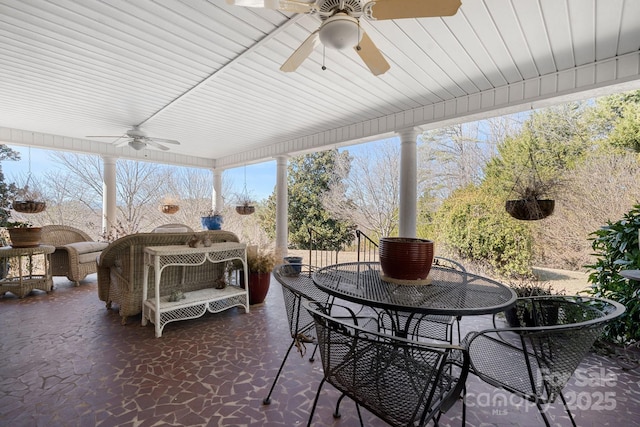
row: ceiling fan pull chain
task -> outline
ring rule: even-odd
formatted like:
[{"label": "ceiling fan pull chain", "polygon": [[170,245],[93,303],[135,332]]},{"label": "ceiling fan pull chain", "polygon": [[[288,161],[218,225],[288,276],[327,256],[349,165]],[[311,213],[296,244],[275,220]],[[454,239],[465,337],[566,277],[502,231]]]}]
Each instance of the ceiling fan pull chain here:
[{"label": "ceiling fan pull chain", "polygon": [[321,68],[324,72],[327,68],[325,65],[325,64],[326,46],[323,45],[322,66]]},{"label": "ceiling fan pull chain", "polygon": [[360,24],[358,19],[358,27],[357,25],[358,36],[357,38],[358,42],[356,46],[356,50],[359,51],[361,50],[360,39],[361,41],[361,29]]}]

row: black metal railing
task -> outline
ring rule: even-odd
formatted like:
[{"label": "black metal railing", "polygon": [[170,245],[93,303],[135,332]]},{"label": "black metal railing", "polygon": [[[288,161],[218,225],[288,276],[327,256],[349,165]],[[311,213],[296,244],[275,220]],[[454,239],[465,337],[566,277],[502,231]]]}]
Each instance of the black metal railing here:
[{"label": "black metal railing", "polygon": [[378,245],[370,238],[360,230],[356,230],[357,250],[357,262],[373,262],[378,261]]}]

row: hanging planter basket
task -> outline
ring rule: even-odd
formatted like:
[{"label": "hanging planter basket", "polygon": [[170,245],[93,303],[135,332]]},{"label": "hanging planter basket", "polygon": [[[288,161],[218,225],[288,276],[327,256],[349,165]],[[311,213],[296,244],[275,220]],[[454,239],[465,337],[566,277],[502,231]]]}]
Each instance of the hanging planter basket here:
[{"label": "hanging planter basket", "polygon": [[255,206],[245,204],[243,205],[239,205],[235,207],[236,212],[241,215],[250,215],[254,213],[255,211]]},{"label": "hanging planter basket", "polygon": [[161,212],[165,214],[174,214],[178,212],[179,210],[179,206],[175,204],[164,204],[162,205],[161,206]]},{"label": "hanging planter basket", "polygon": [[553,213],[555,206],[555,200],[547,199],[518,199],[514,200],[507,200],[505,206],[506,211],[514,218],[520,220],[540,220],[549,216]]},{"label": "hanging planter basket", "polygon": [[17,212],[33,214],[43,212],[46,208],[46,203],[39,201],[28,200],[24,201],[14,201],[12,204],[12,209]]}]

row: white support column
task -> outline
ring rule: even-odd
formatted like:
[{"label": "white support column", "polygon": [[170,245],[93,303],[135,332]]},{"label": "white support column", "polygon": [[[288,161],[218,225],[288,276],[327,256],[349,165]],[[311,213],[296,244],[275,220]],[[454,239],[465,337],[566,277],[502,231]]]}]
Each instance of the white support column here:
[{"label": "white support column", "polygon": [[102,236],[108,236],[114,228],[117,220],[116,189],[116,164],[117,158],[112,156],[103,155],[103,205],[102,228]]},{"label": "white support column", "polygon": [[417,219],[417,138],[421,131],[416,128],[412,128],[398,132],[401,139],[400,183],[399,194],[399,237],[416,237]]},{"label": "white support column", "polygon": [[278,156],[276,159],[277,166],[276,197],[276,258],[279,260],[287,255],[288,241],[288,194],[287,171],[288,156]]},{"label": "white support column", "polygon": [[212,206],[213,210],[218,212],[222,212],[223,208],[222,187],[222,170],[213,170],[213,183]]}]

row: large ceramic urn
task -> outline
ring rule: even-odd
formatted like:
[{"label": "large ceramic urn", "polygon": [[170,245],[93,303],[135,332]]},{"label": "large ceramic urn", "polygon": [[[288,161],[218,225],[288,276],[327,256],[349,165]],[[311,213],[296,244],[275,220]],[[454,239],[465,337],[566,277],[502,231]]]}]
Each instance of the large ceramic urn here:
[{"label": "large ceramic urn", "polygon": [[434,252],[434,242],[430,240],[416,238],[394,237],[382,237],[379,243],[379,255],[383,278],[386,278],[404,281],[422,281],[426,280],[433,262]]}]

